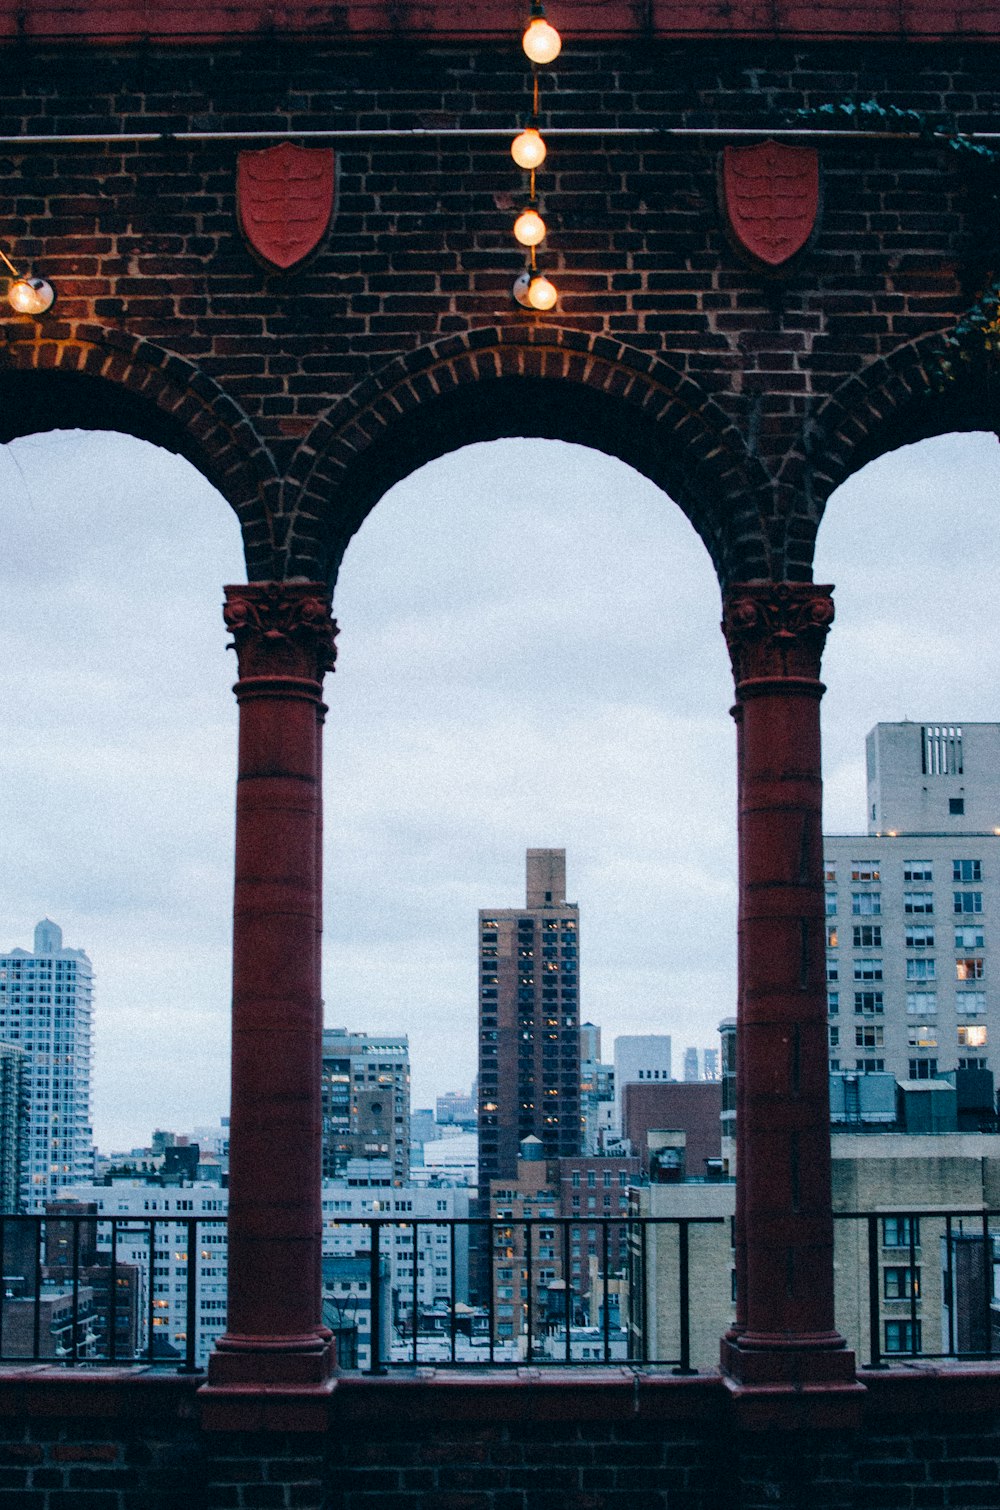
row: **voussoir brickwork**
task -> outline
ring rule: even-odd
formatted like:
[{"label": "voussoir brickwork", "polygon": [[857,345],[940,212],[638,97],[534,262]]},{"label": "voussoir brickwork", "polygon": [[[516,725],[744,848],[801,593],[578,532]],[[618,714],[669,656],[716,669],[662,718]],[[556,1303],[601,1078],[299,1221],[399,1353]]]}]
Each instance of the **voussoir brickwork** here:
[{"label": "voussoir brickwork", "polygon": [[[666,136],[662,127],[728,132],[790,129],[800,109],[872,97],[973,133],[996,131],[1000,120],[997,32],[937,37],[925,13],[897,38],[869,34],[864,46],[815,34],[674,37],[662,16],[645,36],[631,35],[623,9],[606,36],[595,35],[592,5],[574,36],[572,2],[565,5],[563,54],[543,78],[542,107],[551,153],[539,183],[549,235],[542,259],[560,288],[558,307],[544,316],[520,309],[509,294],[524,258],[509,233],[523,187],[506,142],[525,109],[528,75],[516,37],[436,32],[376,36],[362,25],[310,35],[298,9],[288,29],[197,39],[171,23],[172,41],[105,35],[87,46],[59,34],[54,9],[3,41],[3,248],[56,283],[58,302],[44,319],[0,315],[1,437],[62,424],[124,429],[184,452],[239,512],[251,579],[334,580],[348,540],[388,486],[426,460],[470,441],[520,433],[581,441],[622,457],[663,487],[698,529],[722,581],[810,580],[815,535],[830,492],[857,467],[894,446],[948,429],[996,427],[998,406],[989,372],[973,362],[941,393],[933,378],[941,342],[1000,265],[995,178],[930,140],[804,137],[819,153],[821,203],[815,233],[785,265],[766,271],[731,244],[719,206],[722,135]],[[269,271],[245,245],[236,214],[238,132],[294,141],[316,130],[352,132],[337,144],[337,203],[332,225],[308,260],[286,272]],[[606,136],[558,135],[583,126]],[[101,139],[25,142],[25,136]]]}]

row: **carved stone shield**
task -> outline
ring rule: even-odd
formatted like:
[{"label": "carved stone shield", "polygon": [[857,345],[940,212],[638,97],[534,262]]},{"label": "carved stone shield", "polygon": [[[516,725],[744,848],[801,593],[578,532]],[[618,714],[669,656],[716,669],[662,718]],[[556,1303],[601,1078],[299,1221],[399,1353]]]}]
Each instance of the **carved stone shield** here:
[{"label": "carved stone shield", "polygon": [[776,268],[794,256],[807,242],[815,226],[819,208],[819,164],[817,152],[811,148],[789,146],[772,140],[748,147],[725,147],[723,160],[722,197],[729,228],[738,245],[756,261]]},{"label": "carved stone shield", "polygon": [[264,150],[240,152],[238,161],[237,205],[240,227],[251,248],[265,263],[284,271],[298,264],[315,249],[330,224],[334,208],[335,188],[335,157],[331,148],[305,149],[286,142]]}]

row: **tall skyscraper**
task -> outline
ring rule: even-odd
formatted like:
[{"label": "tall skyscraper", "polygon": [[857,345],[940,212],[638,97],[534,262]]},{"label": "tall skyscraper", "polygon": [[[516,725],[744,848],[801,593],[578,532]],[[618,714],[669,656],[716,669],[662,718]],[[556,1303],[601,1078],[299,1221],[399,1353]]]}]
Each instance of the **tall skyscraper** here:
[{"label": "tall skyscraper", "polygon": [[878,724],[867,738],[868,832],[865,836],[825,836],[824,845],[826,883],[828,1016],[831,1071],[888,1072],[900,1079],[930,1079],[955,1068],[992,1069],[991,1051],[1000,1035],[1000,970],[995,963],[1000,949],[1000,724]]},{"label": "tall skyscraper", "polygon": [[405,1184],[409,1177],[410,1119],[410,1066],[407,1037],[349,1032],[341,1028],[322,1033],[323,1178],[336,1178],[346,1176],[349,1159],[387,1161],[393,1185]]},{"label": "tall skyscraper", "polygon": [[479,1066],[480,1194],[488,1201],[491,1179],[516,1177],[520,1141],[531,1134],[541,1141],[544,1158],[578,1155],[581,1148],[579,990],[579,908],[566,901],[566,851],[561,849],[528,849],[525,907],[483,910],[479,914]]},{"label": "tall skyscraper", "polygon": [[0,1039],[24,1048],[27,1098],[26,1144],[23,1168],[22,1197],[26,1211],[39,1211],[67,1185],[89,1179],[92,1174],[92,1135],[90,1109],[92,998],[92,964],[83,950],[63,948],[61,928],[46,918],[34,929],[34,953],[18,948],[0,957]]}]

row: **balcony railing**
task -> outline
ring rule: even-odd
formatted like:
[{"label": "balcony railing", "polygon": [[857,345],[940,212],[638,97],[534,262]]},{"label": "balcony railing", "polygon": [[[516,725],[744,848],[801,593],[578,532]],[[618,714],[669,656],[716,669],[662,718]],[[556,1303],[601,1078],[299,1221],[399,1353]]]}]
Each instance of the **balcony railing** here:
[{"label": "balcony railing", "polygon": [[[338,1339],[342,1364],[373,1374],[414,1367],[618,1366],[663,1367],[683,1375],[715,1367],[718,1338],[732,1319],[732,1223],[726,1216],[646,1217],[454,1219],[389,1215],[327,1221],[324,1230],[324,1312]],[[61,1214],[0,1217],[3,1293],[0,1309],[0,1362],[142,1365],[198,1372],[225,1323],[226,1223],[222,1216]],[[1000,1359],[1000,1211],[920,1209],[836,1213],[835,1270],[837,1324],[865,1369],[916,1359]]]}]

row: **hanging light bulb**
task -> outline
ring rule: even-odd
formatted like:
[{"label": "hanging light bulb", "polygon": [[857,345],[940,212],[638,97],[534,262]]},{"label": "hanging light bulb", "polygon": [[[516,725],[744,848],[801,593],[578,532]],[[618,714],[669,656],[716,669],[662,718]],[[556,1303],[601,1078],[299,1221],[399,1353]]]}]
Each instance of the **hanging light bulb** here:
[{"label": "hanging light bulb", "polygon": [[516,240],[522,245],[528,247],[538,246],[544,239],[546,234],[546,228],[544,220],[534,209],[529,207],[522,212],[516,221],[513,230]]},{"label": "hanging light bulb", "polygon": [[559,32],[545,20],[543,7],[539,0],[532,0],[531,18],[522,38],[522,45],[527,56],[534,63],[543,65],[553,62],[561,50],[562,41]]},{"label": "hanging light bulb", "polygon": [[513,298],[523,307],[541,311],[550,310],[555,304],[558,296],[556,286],[542,275],[527,269],[516,278],[512,291]]},{"label": "hanging light bulb", "polygon": [[523,169],[530,171],[540,167],[545,160],[547,152],[546,144],[536,128],[528,127],[515,138],[511,146],[511,154],[516,164]]},{"label": "hanging light bulb", "polygon": [[528,290],[528,301],[532,308],[541,311],[547,311],[554,307],[558,296],[558,292],[555,285],[543,275],[538,275],[531,279]]},{"label": "hanging light bulb", "polygon": [[55,291],[50,283],[41,278],[29,276],[21,276],[12,280],[7,291],[8,304],[18,313],[33,315],[44,314],[52,305],[55,298]]}]

